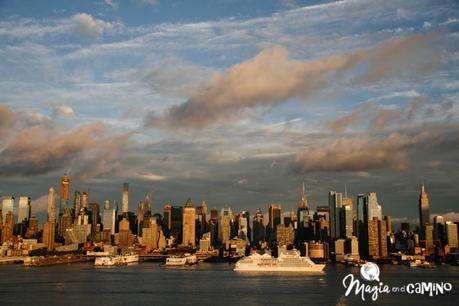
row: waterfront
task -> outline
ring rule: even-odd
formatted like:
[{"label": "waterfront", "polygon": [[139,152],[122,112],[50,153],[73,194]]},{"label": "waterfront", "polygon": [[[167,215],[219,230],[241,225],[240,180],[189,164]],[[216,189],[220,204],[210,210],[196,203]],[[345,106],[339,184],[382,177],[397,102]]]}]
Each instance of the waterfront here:
[{"label": "waterfront", "polygon": [[323,275],[245,274],[233,272],[233,264],[200,264],[192,267],[168,268],[159,263],[145,263],[124,267],[96,268],[90,263],[77,263],[79,264],[52,266],[39,268],[26,268],[21,265],[0,266],[0,283],[1,305],[124,305],[128,304],[143,305],[159,304],[180,305],[207,305],[211,304],[230,305],[298,305],[302,304],[341,305],[370,304],[381,305],[390,303],[410,305],[433,305],[439,303],[452,306],[459,298],[459,267],[445,265],[430,269],[411,269],[405,266],[385,265],[381,267],[381,281],[391,286],[395,286],[423,281],[428,282],[450,282],[453,287],[452,291],[440,296],[430,297],[423,295],[395,294],[381,295],[375,303],[371,301],[369,295],[366,302],[362,302],[359,296],[345,297],[341,282],[344,276],[351,273],[359,277],[359,268],[329,264]]}]

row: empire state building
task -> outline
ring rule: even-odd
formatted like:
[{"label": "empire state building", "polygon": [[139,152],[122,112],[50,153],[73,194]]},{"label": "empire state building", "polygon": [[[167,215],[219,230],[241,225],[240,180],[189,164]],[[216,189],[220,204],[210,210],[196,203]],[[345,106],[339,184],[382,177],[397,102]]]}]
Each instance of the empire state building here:
[{"label": "empire state building", "polygon": [[419,198],[419,206],[420,226],[420,231],[422,239],[425,239],[425,225],[429,223],[429,201],[427,193],[426,194],[424,183],[421,183],[420,193]]}]

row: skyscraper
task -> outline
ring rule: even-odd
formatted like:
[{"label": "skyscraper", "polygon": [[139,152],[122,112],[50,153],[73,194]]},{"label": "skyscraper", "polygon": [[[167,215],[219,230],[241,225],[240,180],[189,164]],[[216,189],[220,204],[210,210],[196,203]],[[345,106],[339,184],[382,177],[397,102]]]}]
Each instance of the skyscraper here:
[{"label": "skyscraper", "polygon": [[103,215],[102,222],[103,223],[104,231],[108,230],[110,231],[110,235],[114,235],[115,233],[116,210],[113,206],[113,208],[110,207],[110,202],[107,200],[104,205]]},{"label": "skyscraper", "polygon": [[253,218],[253,242],[254,246],[258,247],[261,243],[265,241],[265,232],[266,232],[264,224],[264,216],[261,211],[262,210],[258,209]]},{"label": "skyscraper", "polygon": [[123,214],[127,214],[128,210],[128,201],[129,185],[126,181],[123,185],[122,202],[122,210]]},{"label": "skyscraper", "polygon": [[30,197],[22,196],[19,199],[18,219],[18,223],[21,223],[25,221],[27,223],[30,218],[31,211],[31,207],[30,202],[31,204],[31,199]]},{"label": "skyscraper", "polygon": [[70,190],[70,180],[68,176],[66,175],[65,174],[61,181],[60,197],[59,206],[59,213],[62,214],[65,208],[69,208]]},{"label": "skyscraper", "polygon": [[[304,182],[303,182],[301,195],[297,210],[297,241],[298,243],[302,243],[306,241],[308,235],[307,231],[310,227],[310,223],[311,219],[309,213],[309,208],[306,195]],[[288,224],[284,225],[288,226]]]},{"label": "skyscraper", "polygon": [[182,231],[183,229],[182,238],[182,245],[188,246],[192,246],[194,247],[196,245],[195,240],[196,236],[195,235],[195,226],[196,212],[193,204],[190,197],[188,199],[183,210],[183,226]]},{"label": "skyscraper", "polygon": [[82,207],[86,209],[90,208],[89,207],[89,192],[83,192],[82,195]]},{"label": "skyscraper", "polygon": [[47,208],[48,218],[48,222],[50,222],[55,223],[56,219],[55,199],[55,191],[54,187],[50,187],[49,190]]},{"label": "skyscraper", "polygon": [[445,225],[446,227],[447,244],[449,245],[452,250],[457,250],[458,246],[458,231],[457,224],[454,223],[450,221],[447,221]]},{"label": "skyscraper", "polygon": [[378,203],[377,196],[376,192],[370,192],[368,196],[367,197],[367,201],[368,209],[367,207],[368,215],[368,220],[371,220],[376,217],[378,220],[382,220],[382,209],[380,204]]},{"label": "skyscraper", "polygon": [[425,189],[424,183],[421,183],[420,189],[419,200],[419,209],[420,225],[420,229],[421,239],[425,239],[425,227],[429,222],[429,201],[427,193]]},{"label": "skyscraper", "polygon": [[77,219],[78,217],[79,212],[81,207],[81,193],[77,190],[75,190],[74,195],[74,219]]},{"label": "skyscraper", "polygon": [[282,206],[273,204],[269,206],[269,225],[270,229],[275,231],[277,229],[277,225],[281,224],[281,207]]},{"label": "skyscraper", "polygon": [[2,218],[4,223],[6,224],[6,217],[9,211],[10,212],[13,214],[14,210],[14,204],[15,198],[12,196],[4,196],[2,199]]},{"label": "skyscraper", "polygon": [[352,199],[350,198],[343,198],[342,210],[341,227],[341,231],[342,237],[340,238],[349,238],[354,235],[353,234],[353,219],[354,215]]},{"label": "skyscraper", "polygon": [[333,239],[337,239],[341,237],[341,230],[340,232],[341,226],[340,221],[341,217],[342,203],[342,193],[341,193],[334,191],[330,191],[329,194],[329,200],[330,218],[329,223],[330,221],[330,237]]},{"label": "skyscraper", "polygon": [[231,208],[225,206],[221,211],[218,224],[218,239],[223,246],[227,241],[231,239],[231,225],[232,219],[233,217]]}]

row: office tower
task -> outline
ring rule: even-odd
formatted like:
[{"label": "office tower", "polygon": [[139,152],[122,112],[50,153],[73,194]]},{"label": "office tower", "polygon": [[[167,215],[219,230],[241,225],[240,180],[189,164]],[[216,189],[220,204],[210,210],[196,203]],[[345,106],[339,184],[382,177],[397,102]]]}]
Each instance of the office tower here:
[{"label": "office tower", "polygon": [[278,246],[288,246],[292,244],[293,245],[295,232],[292,224],[291,224],[287,227],[283,224],[278,224],[276,230],[276,241]]},{"label": "office tower", "polygon": [[386,221],[386,225],[388,233],[392,233],[393,231],[392,223],[392,219],[391,216],[384,216],[384,220]]},{"label": "office tower", "polygon": [[193,248],[196,244],[195,239],[196,241],[195,230],[195,226],[196,212],[193,204],[190,197],[188,199],[183,210],[183,225],[182,232],[183,230],[182,237],[182,245],[187,246],[193,246]]},{"label": "office tower", "polygon": [[50,187],[48,197],[47,209],[48,217],[48,221],[54,223],[55,223],[56,219],[55,197],[55,189],[52,187]]},{"label": "office tower", "polygon": [[354,215],[352,199],[350,198],[343,198],[342,203],[342,207],[341,214],[342,212],[342,217],[340,221],[341,225],[341,227],[340,231],[342,235],[342,238],[349,238],[354,235],[353,234],[354,230],[353,229],[353,221]]},{"label": "office tower", "polygon": [[220,218],[218,224],[218,240],[219,240],[221,244],[225,245],[227,241],[231,239],[231,224],[233,217],[232,213],[231,208],[230,208],[226,206],[221,210]]},{"label": "office tower", "polygon": [[164,205],[163,214],[163,222],[164,226],[167,230],[168,234],[171,229],[172,225],[172,207],[170,204],[166,204]]},{"label": "office tower", "polygon": [[454,223],[450,221],[447,221],[445,225],[446,229],[447,244],[452,250],[456,250],[457,252],[458,246],[458,231],[457,224]]},{"label": "office tower", "polygon": [[27,224],[30,218],[31,211],[31,207],[30,202],[31,204],[31,198],[29,197],[21,196],[19,199],[18,219],[18,223],[23,223],[24,221],[26,225]]},{"label": "office tower", "polygon": [[420,225],[420,229],[421,239],[425,239],[425,226],[430,222],[429,219],[429,201],[427,193],[425,189],[424,183],[421,183],[420,189],[419,200],[419,209]]},{"label": "office tower", "polygon": [[63,241],[66,230],[70,228],[72,224],[72,219],[71,212],[69,208],[64,208],[64,212],[59,214],[58,231],[58,240],[62,242]]},{"label": "office tower", "polygon": [[211,209],[210,218],[216,220],[218,220],[218,210],[216,208],[212,208],[214,209]]},{"label": "office tower", "polygon": [[269,208],[269,225],[270,229],[275,230],[276,230],[277,226],[277,225],[281,224],[281,206],[272,204]]},{"label": "office tower", "polygon": [[122,213],[125,214],[128,212],[128,201],[129,185],[126,181],[123,185],[122,202]]},{"label": "office tower", "polygon": [[444,216],[436,216],[433,218],[434,224],[434,240],[438,240],[440,241],[442,246],[443,246],[447,244],[446,238],[446,234],[445,221],[443,217]]},{"label": "office tower", "polygon": [[12,196],[4,196],[2,199],[2,213],[3,223],[6,223],[6,217],[8,213],[9,212],[13,213],[14,211],[14,204],[15,198]]},{"label": "office tower", "polygon": [[434,232],[434,226],[428,223],[425,226],[424,231],[425,239],[421,239],[421,241],[424,240],[425,242],[425,248],[426,252],[425,255],[428,256],[433,255],[435,250],[433,238]]},{"label": "office tower", "polygon": [[152,192],[148,192],[145,197],[144,204],[144,215],[146,216],[150,216],[152,213],[152,203],[153,199]]},{"label": "office tower", "polygon": [[202,237],[202,235],[208,231],[207,224],[207,206],[205,202],[206,201],[201,201],[201,205],[196,208],[196,240],[199,241]]},{"label": "office tower", "polygon": [[59,213],[62,214],[64,209],[69,207],[70,191],[70,180],[68,176],[66,175],[65,174],[61,181],[60,197],[59,206]]},{"label": "office tower", "polygon": [[261,245],[265,240],[265,236],[266,230],[264,224],[264,217],[260,209],[258,209],[253,218],[253,243],[255,247],[257,247]]},{"label": "office tower", "polygon": [[119,223],[119,231],[118,235],[119,241],[119,246],[124,249],[130,246],[132,242],[130,238],[131,234],[130,227],[130,223],[127,217],[123,217]]},{"label": "office tower", "polygon": [[33,239],[37,238],[38,230],[38,219],[34,216],[32,216],[29,221],[29,222],[25,236],[26,239]]},{"label": "office tower", "polygon": [[334,191],[330,191],[329,194],[329,201],[330,221],[329,219],[330,225],[330,238],[332,239],[336,239],[341,237],[341,230],[340,219],[342,207],[342,193],[341,193]]},{"label": "office tower", "polygon": [[137,219],[136,224],[137,222],[137,232],[140,237],[142,234],[142,224],[144,220],[145,208],[145,203],[141,201],[138,204],[138,208]]},{"label": "office tower", "polygon": [[370,193],[367,197],[367,201],[366,201],[368,206],[367,210],[368,214],[368,220],[371,220],[376,217],[379,220],[383,220],[382,214],[382,210],[381,206],[378,202],[377,198],[377,194],[374,192],[370,192]]},{"label": "office tower", "polygon": [[110,207],[110,203],[107,199],[107,201],[105,201],[103,214],[102,223],[103,223],[104,233],[107,229],[109,231],[110,235],[114,235],[115,234],[116,210],[113,206],[113,208]]},{"label": "office tower", "polygon": [[88,209],[89,207],[89,192],[83,192],[82,195],[82,200],[81,204],[83,208]]},{"label": "office tower", "polygon": [[368,239],[361,239],[365,247],[365,252],[362,254],[367,258],[374,258],[387,257],[388,254],[387,249],[387,233],[386,224],[384,220],[379,220],[376,216],[372,220],[368,220],[367,223],[368,234],[367,235]]},{"label": "office tower", "polygon": [[79,212],[82,206],[81,201],[82,201],[81,194],[78,190],[75,190],[74,195],[74,219],[77,219],[78,217]]},{"label": "office tower", "polygon": [[4,223],[1,227],[1,242],[2,244],[8,241],[12,238],[13,238],[13,228],[14,224],[13,219],[13,213],[12,211],[8,211],[5,217]]},{"label": "office tower", "polygon": [[183,212],[183,208],[180,206],[172,206],[171,211],[171,222],[170,237],[171,235],[175,239],[176,243],[181,243],[182,239],[182,231],[183,215],[182,217]]},{"label": "office tower", "polygon": [[250,215],[248,211],[244,211],[239,214],[238,219],[237,226],[238,224],[238,230],[237,235],[239,239],[246,240],[250,241],[251,237],[250,219]]},{"label": "office tower", "polygon": [[90,203],[89,206],[90,217],[91,231],[92,237],[94,238],[97,232],[98,224],[100,224],[100,216],[99,211],[100,211],[98,203]]},{"label": "office tower", "polygon": [[366,206],[367,206],[366,202],[367,198],[364,194],[359,194],[357,195],[356,204],[356,226],[355,233],[357,237],[359,237],[361,233],[362,227],[366,220],[368,220],[368,216],[366,214],[364,217],[364,211]]}]

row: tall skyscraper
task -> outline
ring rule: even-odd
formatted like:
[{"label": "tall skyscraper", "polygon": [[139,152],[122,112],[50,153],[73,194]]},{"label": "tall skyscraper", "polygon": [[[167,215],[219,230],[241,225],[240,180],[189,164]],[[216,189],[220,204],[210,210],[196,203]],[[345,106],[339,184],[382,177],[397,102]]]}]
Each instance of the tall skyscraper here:
[{"label": "tall skyscraper", "polygon": [[30,197],[22,196],[19,199],[18,219],[18,223],[21,223],[25,221],[26,223],[29,221],[31,214],[31,207],[30,202],[31,204],[31,199]]},{"label": "tall skyscraper", "polygon": [[123,185],[122,202],[122,210],[123,214],[126,214],[128,211],[128,201],[129,185],[126,181]]},{"label": "tall skyscraper", "polygon": [[81,207],[82,207],[81,202],[81,193],[77,190],[75,190],[74,195],[74,219],[77,219],[78,217],[79,212]]},{"label": "tall skyscraper", "polygon": [[447,243],[450,247],[452,251],[457,251],[458,247],[458,231],[457,224],[454,223],[450,221],[447,221],[445,225],[446,229]]},{"label": "tall skyscraper", "polygon": [[190,197],[188,199],[183,210],[183,226],[182,241],[182,245],[189,246],[193,246],[193,248],[196,244],[195,227],[196,212],[193,204]]},{"label": "tall skyscraper", "polygon": [[163,222],[164,226],[167,230],[167,232],[168,234],[171,229],[172,225],[172,207],[170,204],[166,204],[164,205],[163,214]]},{"label": "tall skyscraper", "polygon": [[281,207],[282,206],[273,204],[269,206],[269,225],[270,229],[275,231],[277,229],[277,225],[281,224]]},{"label": "tall skyscraper", "polygon": [[9,212],[14,213],[14,206],[15,198],[12,196],[4,196],[2,199],[2,218],[4,223],[6,224],[6,217],[8,213]]},{"label": "tall skyscraper", "polygon": [[89,209],[89,192],[83,192],[82,195],[82,207],[86,209]]},{"label": "tall skyscraper", "polygon": [[379,220],[383,220],[382,213],[382,209],[380,204],[378,203],[377,196],[376,192],[369,192],[371,193],[367,196],[367,200],[368,210],[367,208],[368,214],[368,220],[371,220],[376,217]]},{"label": "tall skyscraper", "polygon": [[262,210],[258,209],[253,218],[253,243],[255,247],[257,247],[262,243],[265,241],[265,236],[266,230],[264,224],[264,216],[261,211]]},{"label": "tall skyscraper", "polygon": [[104,205],[103,215],[102,220],[104,231],[109,230],[111,235],[115,234],[115,228],[116,214],[116,210],[113,206],[113,208],[110,207],[110,202],[107,200]]},{"label": "tall skyscraper", "polygon": [[69,175],[64,175],[64,176],[61,181],[61,185],[59,203],[59,213],[62,214],[64,209],[69,208],[70,190],[70,180],[68,176]]},{"label": "tall skyscraper", "polygon": [[48,222],[56,223],[56,217],[55,198],[55,189],[52,187],[50,187],[49,190],[47,208],[48,218]]},{"label": "tall skyscraper", "polygon": [[427,193],[425,189],[424,183],[421,183],[420,189],[419,200],[419,209],[420,225],[420,229],[421,239],[425,239],[425,226],[430,223],[429,218],[429,201]]},{"label": "tall skyscraper", "polygon": [[227,241],[231,239],[231,224],[233,217],[231,208],[225,206],[221,211],[218,224],[218,239],[223,246]]},{"label": "tall skyscraper", "polygon": [[354,213],[352,199],[350,198],[343,198],[342,203],[342,217],[340,221],[341,223],[341,230],[342,237],[340,238],[349,238],[354,235],[353,234],[354,230],[353,229],[353,223]]},{"label": "tall skyscraper", "polygon": [[341,230],[340,232],[341,226],[340,221],[341,217],[342,203],[342,197],[343,199],[342,193],[341,193],[334,191],[330,191],[329,194],[329,200],[330,218],[329,223],[330,221],[330,237],[333,239],[337,239],[341,237]]}]

